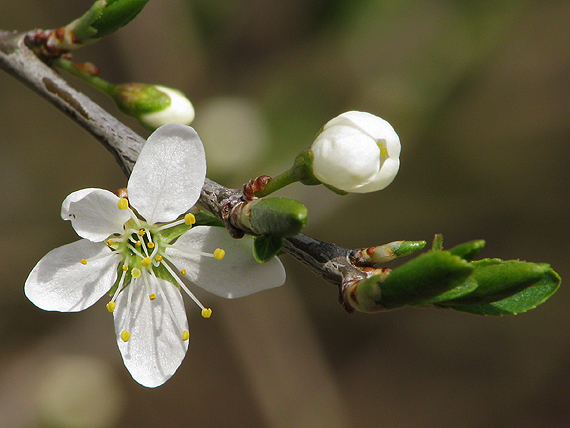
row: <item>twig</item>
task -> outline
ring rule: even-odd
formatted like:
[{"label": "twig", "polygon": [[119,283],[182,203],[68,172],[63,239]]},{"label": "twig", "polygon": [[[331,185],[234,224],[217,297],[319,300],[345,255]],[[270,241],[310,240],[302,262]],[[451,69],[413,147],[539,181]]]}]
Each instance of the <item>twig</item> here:
[{"label": "twig", "polygon": [[[0,31],[0,67],[42,96],[88,131],[112,153],[127,176],[129,176],[145,140],[83,94],[74,89],[52,69],[38,58],[24,43],[25,34],[12,33]],[[343,284],[368,277],[366,273],[352,265],[349,258],[351,250],[317,240],[302,234],[285,239],[283,250],[307,266],[315,273],[329,282],[342,288]],[[222,220],[233,237],[240,237],[251,231],[242,229],[229,215],[233,207],[247,199],[242,190],[229,189],[206,178],[199,204]]]}]

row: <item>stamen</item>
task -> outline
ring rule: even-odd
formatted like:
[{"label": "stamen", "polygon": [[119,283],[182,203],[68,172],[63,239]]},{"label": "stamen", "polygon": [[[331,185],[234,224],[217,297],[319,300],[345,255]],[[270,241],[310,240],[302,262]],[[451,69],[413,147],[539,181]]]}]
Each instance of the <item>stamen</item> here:
[{"label": "stamen", "polygon": [[155,247],[155,244],[152,242],[148,242],[147,245],[147,247],[151,249]]},{"label": "stamen", "polygon": [[155,258],[155,259],[157,262],[161,262],[163,260],[163,256],[161,255],[157,255]]},{"label": "stamen", "polygon": [[205,308],[201,303],[194,295],[186,286],[179,277],[170,266],[166,263],[162,263],[162,264],[168,271],[178,284],[188,295],[201,309],[205,309]]},{"label": "stamen", "polygon": [[137,240],[135,244],[138,248],[139,247],[143,244],[142,243],[139,239],[138,242]]},{"label": "stamen", "polygon": [[140,277],[141,275],[141,270],[137,268],[133,268],[131,272],[132,277],[135,278],[135,279]]},{"label": "stamen", "polygon": [[213,252],[215,253],[213,255],[215,259],[219,260],[223,259],[225,255],[225,251],[223,249],[219,248],[218,248]]},{"label": "stamen", "polygon": [[116,242],[110,239],[109,239],[106,241],[107,245],[111,246]]},{"label": "stamen", "polygon": [[187,273],[186,269],[182,269],[180,272],[181,275],[186,275]]},{"label": "stamen", "polygon": [[[164,304],[170,315],[174,323],[182,333],[182,337],[184,341],[184,335],[186,330],[183,329],[174,313],[169,300],[167,297],[165,292],[158,281],[158,277],[157,279],[153,271],[153,275],[157,281],[157,288],[160,293],[161,293],[164,303]],[[189,331],[188,333],[188,338],[189,336]]]},{"label": "stamen", "polygon": [[138,233],[138,235],[142,237],[143,236],[147,233],[146,232],[144,229],[140,229],[137,233]]},{"label": "stamen", "polygon": [[116,303],[114,301],[110,301],[106,306],[108,311],[112,313],[115,309],[116,307]]},{"label": "stamen", "polygon": [[120,257],[118,253],[111,250],[108,251],[110,252],[104,252],[104,253],[97,256],[92,257],[88,259],[81,259],[80,262],[81,264],[85,265],[90,262],[97,260],[106,258],[112,256],[116,256]]},{"label": "stamen", "polygon": [[149,266],[152,262],[151,258],[150,257],[146,257],[141,261],[141,265],[147,267],[145,266]]},{"label": "stamen", "polygon": [[154,230],[158,232],[159,231],[173,227],[177,226],[181,224],[191,225],[196,223],[196,219],[194,215],[191,213],[187,213],[183,218],[167,224],[165,224],[155,229]]},{"label": "stamen", "polygon": [[154,293],[149,295],[149,299],[152,301],[156,299],[156,295]]},{"label": "stamen", "polygon": [[184,330],[186,331],[183,331],[182,336],[182,340],[185,341],[189,340],[190,334],[188,330]]},{"label": "stamen", "polygon": [[189,213],[185,215],[184,219],[184,223],[187,225],[192,225],[196,223],[196,219],[194,215],[191,213]]},{"label": "stamen", "polygon": [[126,272],[127,270],[128,272],[128,267],[125,263],[124,265],[123,263],[122,270]]},{"label": "stamen", "polygon": [[204,308],[203,310],[202,308],[201,314],[203,317],[207,319],[210,318],[210,317],[212,313],[212,309],[210,308]]},{"label": "stamen", "polygon": [[120,198],[118,202],[118,208],[121,210],[125,210],[129,208],[129,204],[128,199],[124,198]]},{"label": "stamen", "polygon": [[123,330],[120,336],[123,341],[127,343],[130,338],[130,334],[127,330]]}]

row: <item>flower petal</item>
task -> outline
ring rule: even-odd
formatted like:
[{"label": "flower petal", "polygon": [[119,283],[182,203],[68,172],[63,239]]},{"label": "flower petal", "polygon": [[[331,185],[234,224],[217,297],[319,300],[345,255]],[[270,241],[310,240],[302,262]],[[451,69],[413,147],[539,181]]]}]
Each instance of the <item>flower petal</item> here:
[{"label": "flower petal", "polygon": [[[116,279],[119,256],[115,255],[104,243],[94,243],[84,239],[52,250],[38,262],[26,280],[24,291],[29,300],[41,309],[53,311],[70,312],[80,311],[92,305],[110,290]],[[88,259],[105,255],[109,255],[95,260]],[[89,260],[85,265],[81,264],[81,259]]]},{"label": "flower petal", "polygon": [[358,193],[365,193],[377,191],[383,189],[389,185],[393,180],[397,174],[399,167],[400,163],[398,158],[393,159],[389,158],[384,161],[381,168],[368,184],[358,187],[352,189],[351,192]]},{"label": "flower petal", "polygon": [[[177,240],[173,247],[167,248],[166,252],[168,259],[173,261],[179,269],[186,269],[187,274],[183,277],[204,289],[216,295],[227,298],[235,298],[244,296],[267,289],[281,286],[285,281],[285,270],[279,259],[275,257],[266,263],[259,263],[254,260],[252,253],[253,239],[248,236],[241,239],[232,239],[224,228],[204,226],[197,226],[188,231]],[[212,254],[217,247],[225,250],[225,256],[221,261],[212,258],[189,253],[193,251],[202,251]]]},{"label": "flower petal", "polygon": [[120,210],[118,207],[119,198],[114,194],[106,190],[100,189],[90,188],[77,191],[70,194],[64,201],[62,205],[61,216],[64,220],[70,220],[74,229],[78,235],[93,242],[100,242],[115,233],[122,233],[124,224],[131,216],[131,210]]},{"label": "flower petal", "polygon": [[151,224],[171,221],[187,211],[195,204],[198,199],[204,182],[206,171],[206,163],[204,149],[201,141],[195,130],[188,126],[177,124],[169,124],[161,127],[151,134],[142,150],[133,170],[127,187],[130,201],[133,207]]},{"label": "flower petal", "polygon": [[[142,277],[131,283],[117,298],[115,311],[113,312],[118,345],[126,367],[135,381],[146,387],[156,387],[161,385],[173,375],[181,363],[188,349],[188,340],[182,341],[182,330],[188,330],[186,315],[183,300],[179,291],[173,284],[145,273],[156,299],[151,301],[145,287]],[[129,340],[125,343],[121,338],[121,332],[126,329],[130,334]],[[130,310],[126,310],[130,293],[131,294]]]}]

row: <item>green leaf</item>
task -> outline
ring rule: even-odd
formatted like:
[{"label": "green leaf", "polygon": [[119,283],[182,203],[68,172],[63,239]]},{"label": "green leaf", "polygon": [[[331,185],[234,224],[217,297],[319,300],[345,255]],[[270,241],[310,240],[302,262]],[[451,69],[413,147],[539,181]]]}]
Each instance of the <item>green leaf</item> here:
[{"label": "green leaf", "polygon": [[208,213],[209,212],[199,211],[201,212],[194,213],[196,220],[195,226],[202,225],[221,227],[225,227],[222,223],[217,217],[212,214]]},{"label": "green leaf", "polygon": [[465,282],[450,290],[428,301],[423,302],[422,305],[430,304],[434,304],[458,298],[467,294],[468,294],[477,288],[478,285],[475,279],[471,277],[468,277]]},{"label": "green leaf", "polygon": [[263,235],[255,238],[254,237],[253,255],[256,261],[260,263],[264,263],[272,259],[280,250],[283,244],[284,239],[281,237],[277,237],[269,235]]},{"label": "green leaf", "polygon": [[307,210],[304,205],[294,200],[283,198],[266,198],[255,201],[249,212],[249,217],[250,227],[254,233],[262,235],[270,235],[283,238],[293,236],[299,233],[305,226],[307,222]]},{"label": "green leaf", "polygon": [[549,269],[538,282],[522,291],[502,300],[490,303],[480,305],[456,306],[445,306],[456,310],[479,315],[491,315],[495,316],[510,315],[515,315],[519,313],[523,313],[538,306],[543,303],[557,291],[562,280],[554,270]]},{"label": "green leaf", "polygon": [[393,309],[409,305],[422,305],[440,295],[454,289],[464,283],[475,268],[469,263],[457,256],[453,255],[447,251],[429,251],[393,270],[381,285],[381,306],[387,309]]},{"label": "green leaf", "polygon": [[456,246],[448,250],[449,252],[462,258],[469,261],[473,260],[480,252],[484,248],[485,244],[485,240],[472,240],[474,241],[467,242]]},{"label": "green leaf", "polygon": [[128,23],[137,16],[149,0],[97,0],[85,14],[67,26],[74,34],[80,43],[84,43],[96,40],[117,30]]},{"label": "green leaf", "polygon": [[117,30],[127,24],[139,14],[149,0],[108,0],[106,5],[101,14],[92,25],[93,28],[97,30],[97,38],[100,38]]},{"label": "green leaf", "polygon": [[516,261],[512,260],[508,261],[503,261],[499,259],[485,259],[470,263],[476,268],[472,276],[479,286],[468,294],[452,300],[448,302],[441,302],[440,305],[479,305],[499,301],[518,293],[527,288],[542,280],[544,274],[550,270],[549,264],[539,264]]}]

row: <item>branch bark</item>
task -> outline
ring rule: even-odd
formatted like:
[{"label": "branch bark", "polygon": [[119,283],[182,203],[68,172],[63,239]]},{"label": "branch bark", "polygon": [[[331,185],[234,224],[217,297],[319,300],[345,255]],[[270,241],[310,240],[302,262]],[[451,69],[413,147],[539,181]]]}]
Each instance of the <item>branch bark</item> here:
[{"label": "branch bark", "polygon": [[[86,96],[72,88],[60,75],[42,61],[26,46],[24,41],[26,34],[0,31],[0,67],[39,94],[84,128],[111,152],[128,178],[144,144],[145,139],[123,124]],[[343,284],[366,278],[367,274],[352,265],[349,258],[351,250],[320,241],[303,234],[285,239],[283,250],[310,268],[313,272],[342,289]],[[243,236],[249,230],[242,230],[227,217],[227,212],[235,205],[247,199],[241,190],[227,188],[211,180],[206,179],[199,202],[199,204],[222,220],[233,237]]]}]

